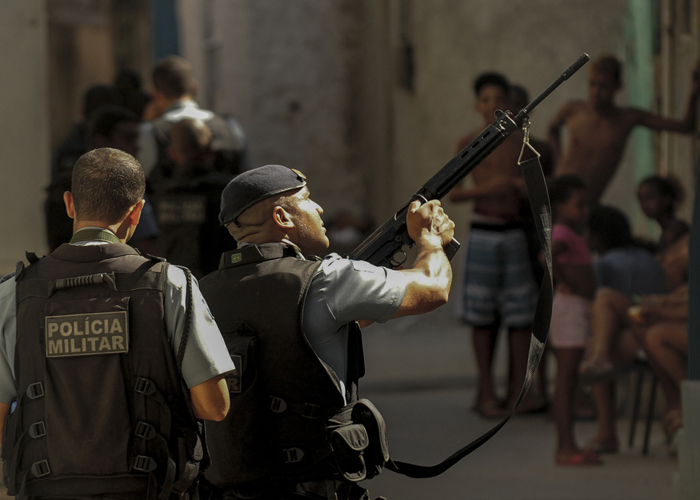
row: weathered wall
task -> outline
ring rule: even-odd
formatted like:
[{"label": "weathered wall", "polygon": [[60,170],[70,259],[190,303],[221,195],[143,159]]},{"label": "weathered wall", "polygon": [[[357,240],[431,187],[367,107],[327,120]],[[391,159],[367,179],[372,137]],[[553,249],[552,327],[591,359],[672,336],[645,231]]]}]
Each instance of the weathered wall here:
[{"label": "weathered wall", "polygon": [[6,69],[0,82],[0,187],[0,200],[3,216],[0,220],[0,233],[2,237],[0,248],[0,274],[12,270],[17,261],[24,257],[24,250],[44,251],[45,243],[42,206],[44,198],[43,189],[48,181],[49,149],[46,53],[47,34],[45,6],[44,0],[0,0],[0,59]]}]

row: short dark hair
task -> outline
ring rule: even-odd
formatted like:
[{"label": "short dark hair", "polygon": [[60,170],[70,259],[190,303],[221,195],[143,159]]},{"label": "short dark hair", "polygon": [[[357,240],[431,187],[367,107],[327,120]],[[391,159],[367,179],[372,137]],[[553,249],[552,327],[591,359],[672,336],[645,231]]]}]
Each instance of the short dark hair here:
[{"label": "short dark hair", "polygon": [[73,197],[76,213],[76,217],[80,220],[97,221],[113,224],[119,222],[127,213],[130,208],[144,197],[145,189],[145,177],[142,167],[134,157],[122,151],[111,148],[98,148],[82,155],[77,161],[73,169],[71,192]]},{"label": "short dark hair", "polygon": [[152,81],[154,88],[163,94],[167,99],[177,99],[191,92],[194,81],[192,67],[190,63],[182,57],[176,56],[168,56],[156,63],[152,72]]},{"label": "short dark hair", "polygon": [[655,187],[661,196],[669,198],[674,206],[681,204],[684,198],[685,194],[683,187],[677,178],[673,176],[664,177],[659,175],[652,175],[642,180],[639,185],[640,187],[644,185],[651,185]]},{"label": "short dark hair", "polygon": [[592,62],[590,68],[590,74],[602,74],[610,76],[618,85],[622,85],[622,66],[618,58],[611,54],[603,54]]},{"label": "short dark hair", "polygon": [[493,85],[498,86],[502,88],[506,94],[510,94],[510,84],[506,77],[499,73],[493,72],[484,73],[477,77],[474,83],[474,90],[477,97],[483,87],[489,85]]},{"label": "short dark hair", "polygon": [[583,191],[587,189],[587,186],[583,179],[576,175],[570,174],[566,174],[555,177],[549,182],[548,190],[551,204],[554,205],[566,203],[575,191]]},{"label": "short dark hair", "polygon": [[589,229],[591,236],[598,236],[605,251],[617,248],[630,246],[636,244],[631,232],[631,228],[628,219],[622,211],[612,206],[601,205],[597,205],[590,211],[589,225]]},{"label": "short dark hair", "polygon": [[97,136],[110,137],[118,124],[123,122],[140,123],[139,117],[132,111],[122,106],[110,105],[104,106],[97,109],[89,121],[88,134],[89,142],[92,144]]}]

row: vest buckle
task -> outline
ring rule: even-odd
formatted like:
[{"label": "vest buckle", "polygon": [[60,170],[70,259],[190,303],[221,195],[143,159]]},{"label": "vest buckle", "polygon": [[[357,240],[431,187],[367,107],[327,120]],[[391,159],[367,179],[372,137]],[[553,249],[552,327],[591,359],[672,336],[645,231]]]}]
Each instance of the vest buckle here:
[{"label": "vest buckle", "polygon": [[276,413],[281,413],[287,410],[287,403],[281,398],[273,396],[270,396],[270,410]]},{"label": "vest buckle", "polygon": [[283,459],[285,464],[294,463],[300,462],[304,456],[304,451],[298,448],[294,447],[294,448],[283,449],[282,451],[283,455]]},{"label": "vest buckle", "polygon": [[26,394],[29,398],[33,400],[44,396],[44,390],[42,382],[38,382],[31,384],[27,387]]},{"label": "vest buckle", "polygon": [[27,432],[31,438],[35,439],[46,436],[47,432],[46,430],[46,426],[44,421],[39,421],[32,424],[29,428]]},{"label": "vest buckle", "polygon": [[150,457],[142,455],[137,455],[134,459],[134,464],[132,468],[137,471],[149,473],[156,469],[157,465],[154,459]]},{"label": "vest buckle", "polygon": [[149,396],[155,393],[156,389],[155,384],[151,381],[147,379],[142,377],[138,377],[136,381],[134,389],[135,391],[144,395]]},{"label": "vest buckle", "polygon": [[321,418],[322,411],[320,406],[308,403],[305,403],[302,407],[300,413],[302,417],[310,419],[317,419]]},{"label": "vest buckle", "polygon": [[156,435],[156,431],[154,426],[148,423],[142,421],[138,421],[134,433],[136,436],[147,440],[153,439]]},{"label": "vest buckle", "polygon": [[43,461],[36,462],[31,466],[30,471],[34,477],[42,477],[47,475],[51,473],[51,469],[47,460],[41,460]]}]

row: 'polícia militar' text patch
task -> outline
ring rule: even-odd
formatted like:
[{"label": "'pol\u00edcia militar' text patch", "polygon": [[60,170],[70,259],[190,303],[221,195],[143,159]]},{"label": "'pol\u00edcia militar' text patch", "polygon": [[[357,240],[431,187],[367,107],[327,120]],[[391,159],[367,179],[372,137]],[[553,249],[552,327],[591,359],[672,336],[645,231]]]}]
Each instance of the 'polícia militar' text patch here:
[{"label": "'pol\u00edcia militar' text patch", "polygon": [[128,353],[128,315],[126,311],[100,313],[47,316],[45,322],[46,358],[57,357],[121,353]]}]

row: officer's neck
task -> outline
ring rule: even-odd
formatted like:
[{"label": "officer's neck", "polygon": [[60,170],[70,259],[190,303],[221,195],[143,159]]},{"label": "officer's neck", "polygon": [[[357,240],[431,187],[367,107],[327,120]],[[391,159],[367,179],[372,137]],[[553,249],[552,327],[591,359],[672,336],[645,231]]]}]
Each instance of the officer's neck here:
[{"label": "officer's neck", "polygon": [[75,221],[73,233],[75,234],[78,230],[89,228],[97,228],[107,230],[115,234],[121,243],[125,243],[129,240],[133,233],[132,226],[125,220],[115,224],[111,224],[100,221]]}]

